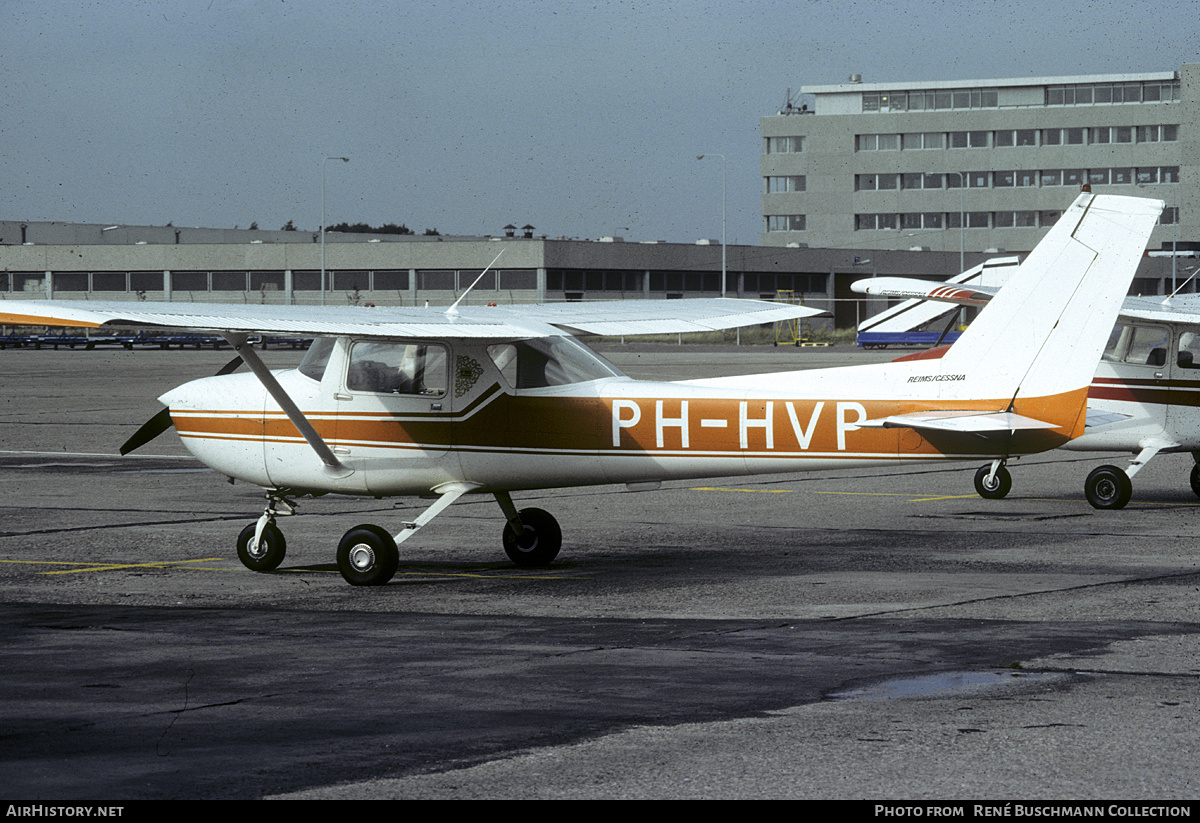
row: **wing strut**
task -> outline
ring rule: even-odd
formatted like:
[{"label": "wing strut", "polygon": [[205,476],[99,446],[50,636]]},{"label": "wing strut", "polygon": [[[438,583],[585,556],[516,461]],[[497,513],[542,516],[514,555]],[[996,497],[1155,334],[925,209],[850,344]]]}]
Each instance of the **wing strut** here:
[{"label": "wing strut", "polygon": [[234,348],[247,366],[256,376],[324,464],[326,473],[334,477],[343,478],[352,474],[353,470],[341,463],[308,420],[247,342],[247,335],[223,331],[222,335]]}]

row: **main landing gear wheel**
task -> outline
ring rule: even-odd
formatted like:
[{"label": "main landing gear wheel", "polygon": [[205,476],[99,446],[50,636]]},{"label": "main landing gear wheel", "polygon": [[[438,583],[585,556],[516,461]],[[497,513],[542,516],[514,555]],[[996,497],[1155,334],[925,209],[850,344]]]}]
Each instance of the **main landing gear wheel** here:
[{"label": "main landing gear wheel", "polygon": [[506,524],[503,533],[503,543],[506,554],[514,564],[520,567],[537,567],[549,565],[559,553],[562,541],[561,530],[555,518],[546,511],[536,508],[527,508],[519,512],[520,519],[525,528],[525,534],[518,537],[511,524]]},{"label": "main landing gear wheel", "polygon": [[998,467],[994,475],[990,477],[991,473],[991,465],[985,465],[976,472],[974,479],[975,488],[979,496],[988,499],[1002,499],[1011,491],[1012,482],[1011,475],[1004,466]]},{"label": "main landing gear wheel", "polygon": [[385,529],[369,524],[363,524],[349,530],[340,541],[337,553],[337,565],[344,579],[352,585],[361,586],[385,585],[393,576],[398,568],[398,551],[394,539]]},{"label": "main landing gear wheel", "polygon": [[1193,491],[1200,498],[1200,464],[1198,464],[1193,466],[1190,475],[1190,484]]},{"label": "main landing gear wheel", "polygon": [[1132,492],[1132,482],[1126,473],[1118,467],[1107,465],[1093,470],[1085,480],[1085,493],[1090,504],[1096,509],[1121,509],[1129,502]]},{"label": "main landing gear wheel", "polygon": [[275,570],[284,560],[286,548],[286,541],[280,529],[273,523],[268,523],[264,528],[257,547],[251,546],[254,539],[257,523],[250,523],[240,534],[237,540],[237,553],[240,560],[247,568],[259,572],[267,572]]}]

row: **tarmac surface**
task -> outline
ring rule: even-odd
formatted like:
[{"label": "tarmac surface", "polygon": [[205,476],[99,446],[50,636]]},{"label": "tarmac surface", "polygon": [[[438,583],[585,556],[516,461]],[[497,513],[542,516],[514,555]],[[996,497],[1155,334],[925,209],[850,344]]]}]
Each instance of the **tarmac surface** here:
[{"label": "tarmac surface", "polygon": [[[519,504],[547,508],[563,525],[564,553],[548,570],[518,570],[501,551],[502,515],[491,498],[459,501],[402,547],[400,571],[385,588],[346,586],[332,560],[339,536],[357,523],[397,524],[427,505],[421,501],[317,498],[283,521],[288,557],[278,572],[258,575],[239,565],[233,540],[263,507],[259,489],[226,481],[189,458],[173,432],[123,459],[116,448],[161,406],[153,398],[182,381],[216,372],[231,352],[0,350],[0,511],[0,794],[11,800],[182,798],[596,798],[1195,799],[1200,792],[1200,577],[1196,539],[1200,502],[1187,486],[1191,456],[1161,456],[1137,474],[1132,504],[1120,512],[1096,512],[1083,499],[1082,479],[1102,462],[1124,465],[1125,456],[1054,453],[1010,463],[1015,487],[1005,501],[982,500],[972,492],[973,464],[941,464],[667,484],[659,491],[634,493],[612,486],[515,495]],[[608,348],[606,355],[633,376],[666,379],[879,361],[895,351],[628,346]],[[272,366],[293,365],[298,353],[265,352]]]}]

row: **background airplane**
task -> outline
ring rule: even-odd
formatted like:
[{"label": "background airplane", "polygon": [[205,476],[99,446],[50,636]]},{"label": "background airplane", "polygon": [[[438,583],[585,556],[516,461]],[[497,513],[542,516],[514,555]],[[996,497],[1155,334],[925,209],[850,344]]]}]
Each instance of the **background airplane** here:
[{"label": "background airplane", "polygon": [[[1174,295],[1163,298],[1126,297],[1088,391],[1088,411],[1085,432],[1061,448],[1077,451],[1127,451],[1133,455],[1126,469],[1106,464],[1091,471],[1083,488],[1090,505],[1100,509],[1124,508],[1132,496],[1132,478],[1157,453],[1191,452],[1195,462],[1190,474],[1190,487],[1200,497],[1200,295]],[[985,306],[1014,268],[1009,257],[972,269],[945,285],[907,278],[885,277],[856,281],[851,288],[858,293],[904,299],[901,303],[872,318],[872,328],[898,332],[948,316],[953,324],[958,312],[946,304]],[[990,464],[977,471],[974,485],[981,496],[998,500],[1011,490],[1011,477],[1003,465],[994,470]],[[938,356],[940,348],[909,357]],[[992,282],[984,282],[982,274],[988,274]]]},{"label": "background airplane", "polygon": [[[608,335],[693,331],[762,323],[815,313],[803,307],[728,299],[435,309],[22,301],[5,304],[0,323],[197,330],[222,333],[252,373],[222,374],[188,383],[160,397],[189,451],[223,475],[267,488],[267,509],[237,538],[238,556],[251,570],[270,571],[283,561],[286,545],[276,517],[295,512],[295,497],[331,493],[376,496],[433,495],[436,502],[394,534],[372,523],[352,527],[337,546],[338,569],[351,585],[380,585],[398,568],[398,546],[464,494],[492,494],[504,514],[503,548],[518,566],[546,565],[557,556],[563,540],[558,522],[541,508],[517,509],[511,494],[521,490],[615,483],[646,489],[667,480],[841,468],[920,460],[994,460],[1052,449],[1082,434],[1087,386],[1162,205],[1157,200],[1082,194],[944,357],[855,367],[675,382],[633,381],[572,337],[579,333]],[[317,338],[298,369],[271,372],[247,342],[252,333],[311,335]],[[163,426],[161,417],[131,439],[126,450],[141,444]]]}]

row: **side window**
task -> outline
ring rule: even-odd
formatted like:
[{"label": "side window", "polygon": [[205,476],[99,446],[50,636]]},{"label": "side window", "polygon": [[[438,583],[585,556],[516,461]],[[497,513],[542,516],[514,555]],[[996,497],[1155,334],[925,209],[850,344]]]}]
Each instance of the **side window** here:
[{"label": "side window", "polygon": [[1179,368],[1192,369],[1200,369],[1200,334],[1191,332],[1185,332],[1180,335],[1180,341],[1176,361]]},{"label": "side window", "polygon": [[508,385],[519,390],[565,385],[621,375],[618,369],[571,337],[548,337],[516,341],[489,346],[488,354]]},{"label": "side window", "polygon": [[382,342],[358,342],[352,348],[346,382],[348,390],[403,395],[445,395],[448,381],[447,354],[443,347],[435,345]]},{"label": "side window", "polygon": [[1129,348],[1124,357],[1124,362],[1129,364],[1154,366],[1159,367],[1166,365],[1170,341],[1169,331],[1165,328],[1146,326],[1133,326]]}]

